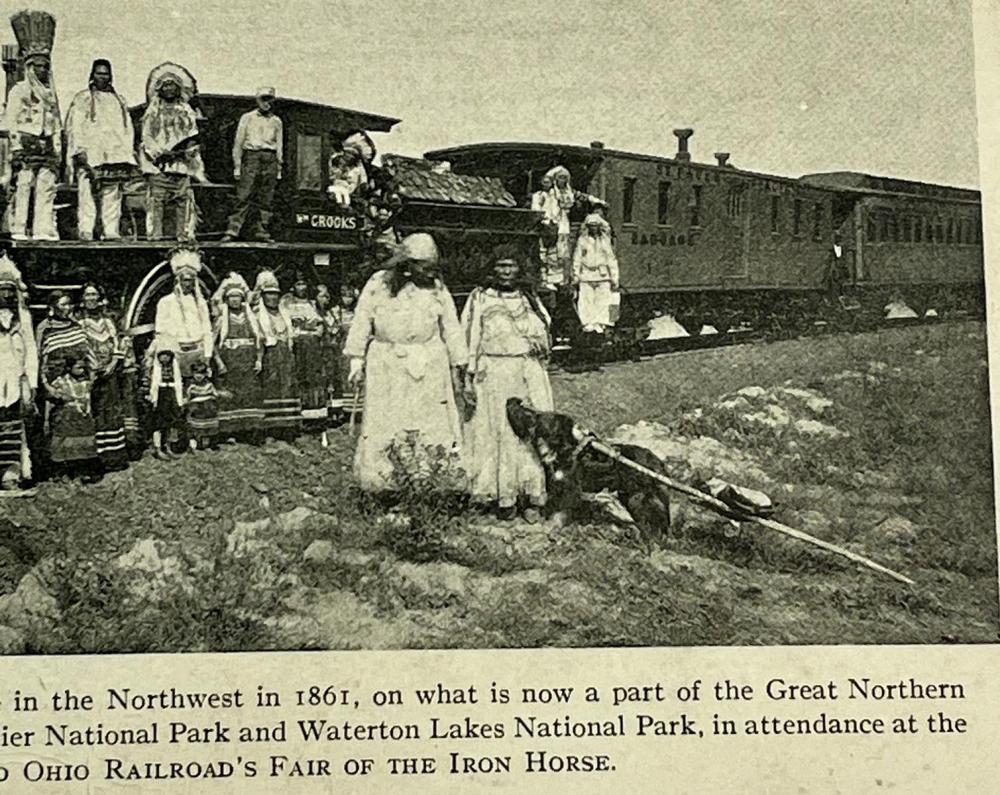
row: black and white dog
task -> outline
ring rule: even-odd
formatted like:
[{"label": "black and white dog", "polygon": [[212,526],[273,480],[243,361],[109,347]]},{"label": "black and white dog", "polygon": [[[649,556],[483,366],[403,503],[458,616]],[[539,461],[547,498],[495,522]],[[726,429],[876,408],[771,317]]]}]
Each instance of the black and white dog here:
[{"label": "black and white dog", "polygon": [[[563,513],[570,518],[582,518],[584,510],[581,494],[613,491],[648,539],[667,534],[670,526],[670,496],[668,488],[592,450],[586,444],[586,435],[568,415],[534,410],[518,398],[510,398],[506,404],[507,418],[514,432],[520,439],[533,445],[545,468],[550,511]],[[663,462],[652,452],[642,447],[628,444],[611,444],[620,455],[656,472],[664,472]]]}]

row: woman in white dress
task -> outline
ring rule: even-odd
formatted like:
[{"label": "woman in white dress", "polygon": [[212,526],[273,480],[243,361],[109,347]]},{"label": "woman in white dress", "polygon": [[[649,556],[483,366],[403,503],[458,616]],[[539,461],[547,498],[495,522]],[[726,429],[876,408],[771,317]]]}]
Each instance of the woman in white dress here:
[{"label": "woman in white dress", "polygon": [[476,288],[470,296],[463,311],[462,322],[469,348],[469,364],[466,386],[466,402],[476,407],[466,430],[466,456],[470,469],[470,486],[473,499],[496,503],[498,516],[503,519],[514,518],[519,497],[526,501],[525,519],[537,522],[538,508],[546,504],[545,471],[532,447],[515,436],[507,419],[506,403],[509,398],[521,398],[537,410],[553,411],[553,401],[546,365],[549,354],[549,317],[535,294],[521,283],[521,257],[514,246],[498,246],[494,253],[494,271],[488,286]]},{"label": "woman in white dress", "polygon": [[353,468],[361,487],[370,493],[393,489],[392,466],[389,450],[393,442],[415,432],[421,444],[431,448],[440,445],[447,454],[462,459],[462,427],[456,400],[456,385],[461,389],[468,354],[452,296],[438,274],[439,251],[431,235],[416,233],[404,239],[384,270],[374,273],[362,290],[343,350],[349,361],[349,382],[354,389],[365,383],[365,408]]}]

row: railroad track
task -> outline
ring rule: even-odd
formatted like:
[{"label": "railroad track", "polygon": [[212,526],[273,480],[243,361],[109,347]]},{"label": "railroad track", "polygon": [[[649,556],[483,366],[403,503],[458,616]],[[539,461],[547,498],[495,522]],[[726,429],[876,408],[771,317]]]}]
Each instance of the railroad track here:
[{"label": "railroad track", "polygon": [[832,335],[838,333],[860,334],[883,330],[966,322],[982,318],[972,312],[958,311],[943,317],[921,318],[904,318],[848,325],[819,321],[804,329],[791,330],[778,334],[756,329],[743,329],[704,335],[646,340],[629,346],[608,344],[581,352],[565,344],[555,346],[551,360],[552,369],[565,372],[578,372],[596,369],[602,365],[632,361],[636,362],[730,346],[758,344],[807,337]]}]

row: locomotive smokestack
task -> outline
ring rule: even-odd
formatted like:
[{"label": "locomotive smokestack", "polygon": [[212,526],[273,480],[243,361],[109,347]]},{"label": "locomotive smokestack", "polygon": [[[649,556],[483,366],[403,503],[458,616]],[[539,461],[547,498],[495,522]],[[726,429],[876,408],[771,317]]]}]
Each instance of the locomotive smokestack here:
[{"label": "locomotive smokestack", "polygon": [[690,162],[691,156],[688,150],[688,141],[693,134],[694,130],[689,128],[674,129],[673,134],[678,138],[678,150],[675,156],[676,160],[681,161]]},{"label": "locomotive smokestack", "polygon": [[730,153],[726,152],[718,152],[714,154],[717,161],[717,165],[720,167],[732,167],[728,162],[730,157]]}]

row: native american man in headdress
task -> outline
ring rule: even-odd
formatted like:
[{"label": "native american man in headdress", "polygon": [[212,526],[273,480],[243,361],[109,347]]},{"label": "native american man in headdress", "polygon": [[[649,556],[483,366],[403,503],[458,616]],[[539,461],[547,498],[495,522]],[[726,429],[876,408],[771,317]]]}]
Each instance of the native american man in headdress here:
[{"label": "native american man in headdress", "polygon": [[3,253],[0,257],[0,488],[17,488],[20,482],[31,478],[31,462],[26,440],[24,417],[33,411],[38,375],[38,356],[31,318],[25,299],[26,287],[18,270]]},{"label": "native american man in headdress", "polygon": [[171,254],[169,264],[175,279],[174,291],[158,300],[154,325],[156,337],[165,336],[176,341],[181,374],[185,381],[191,377],[191,366],[197,361],[211,362],[214,348],[214,334],[207,302],[201,293],[198,283],[198,276],[203,266],[198,252],[192,249],[178,249]]},{"label": "native american man in headdress", "polygon": [[151,239],[161,239],[163,235],[163,214],[168,204],[177,206],[176,236],[182,240],[193,240],[197,223],[197,212],[191,180],[207,181],[198,143],[198,115],[190,103],[198,91],[194,78],[183,66],[165,62],[151,71],[146,85],[147,105],[142,119],[139,164],[147,179],[146,236]]},{"label": "native american man in headdress", "polygon": [[76,180],[78,185],[78,237],[83,240],[93,240],[97,212],[95,196],[99,198],[103,240],[119,239],[122,198],[122,183],[132,175],[136,168],[133,126],[126,101],[114,88],[111,64],[108,60],[98,59],[93,62],[89,78],[89,86],[75,95],[67,111],[65,127],[70,180]]},{"label": "native american man in headdress", "polygon": [[[57,177],[61,162],[62,140],[61,116],[51,71],[51,56],[56,24],[52,16],[44,12],[22,11],[10,18],[25,67],[25,77],[9,91],[2,127],[9,133],[12,164],[16,174],[16,195],[11,227],[12,237],[16,240],[28,239],[58,240],[54,207]],[[34,215],[30,232],[27,223],[33,193]]]}]

